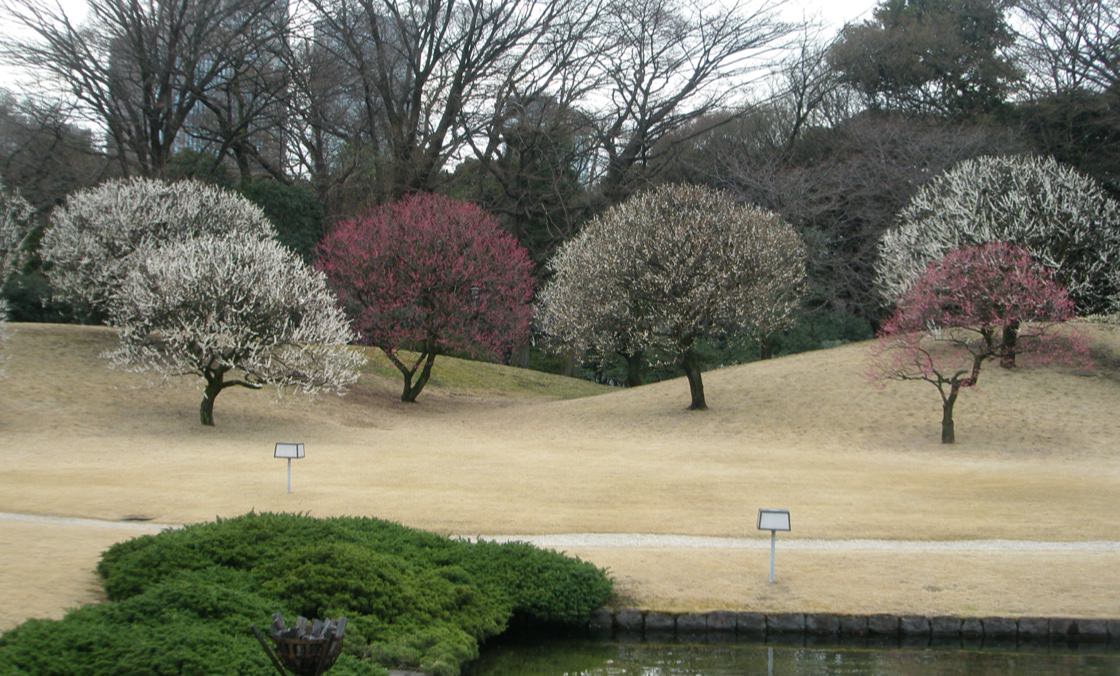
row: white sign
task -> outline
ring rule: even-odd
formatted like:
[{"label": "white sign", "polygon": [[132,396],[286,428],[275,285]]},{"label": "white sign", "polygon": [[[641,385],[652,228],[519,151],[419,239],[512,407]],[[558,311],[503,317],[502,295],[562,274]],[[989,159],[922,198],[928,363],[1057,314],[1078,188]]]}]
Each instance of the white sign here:
[{"label": "white sign", "polygon": [[275,444],[274,454],[274,458],[281,458],[287,460],[287,492],[292,493],[292,478],[291,463],[293,459],[301,459],[305,457],[304,447],[304,443],[291,443],[279,442]]},{"label": "white sign", "polygon": [[275,445],[274,458],[300,459],[305,457],[304,448],[304,443],[284,443],[282,442]]},{"label": "white sign", "polygon": [[758,513],[758,519],[757,526],[759,530],[784,531],[791,531],[789,510],[777,509],[760,509]]}]

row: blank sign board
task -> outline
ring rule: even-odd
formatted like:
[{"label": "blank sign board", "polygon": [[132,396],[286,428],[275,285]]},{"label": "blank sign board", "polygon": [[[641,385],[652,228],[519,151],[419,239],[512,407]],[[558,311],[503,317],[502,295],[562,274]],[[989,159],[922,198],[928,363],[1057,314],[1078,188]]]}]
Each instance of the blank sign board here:
[{"label": "blank sign board", "polygon": [[277,443],[275,447],[274,458],[281,458],[298,459],[304,457],[304,443]]},{"label": "blank sign board", "polygon": [[760,509],[758,513],[758,530],[784,531],[790,531],[790,514],[788,510],[780,509]]}]

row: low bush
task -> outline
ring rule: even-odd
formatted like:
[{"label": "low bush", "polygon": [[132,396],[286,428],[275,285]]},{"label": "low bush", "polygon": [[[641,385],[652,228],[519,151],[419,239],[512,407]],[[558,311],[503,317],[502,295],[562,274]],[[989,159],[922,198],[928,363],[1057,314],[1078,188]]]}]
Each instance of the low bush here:
[{"label": "low bush", "polygon": [[313,617],[349,617],[344,653],[331,674],[381,674],[388,667],[409,667],[437,674],[456,674],[463,663],[477,657],[480,642],[503,631],[515,614],[538,622],[580,623],[612,593],[606,573],[592,565],[523,544],[466,543],[370,518],[317,519],[287,514],[252,514],[134,539],[111,547],[97,566],[110,602],[73,611],[60,621],[31,620],[0,637],[0,670],[50,674],[269,674],[271,667],[249,631],[249,625],[268,626],[272,612]]}]

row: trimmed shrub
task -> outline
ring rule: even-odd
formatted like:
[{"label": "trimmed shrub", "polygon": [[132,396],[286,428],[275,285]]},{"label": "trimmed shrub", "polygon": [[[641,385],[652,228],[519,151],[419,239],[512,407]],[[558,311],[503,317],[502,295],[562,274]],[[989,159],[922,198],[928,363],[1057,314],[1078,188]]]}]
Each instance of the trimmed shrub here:
[{"label": "trimmed shrub", "polygon": [[0,637],[0,672],[20,671],[63,674],[268,673],[271,667],[247,628],[268,625],[273,611],[293,616],[350,618],[343,653],[331,674],[381,674],[388,665],[415,668],[434,674],[457,674],[461,664],[478,656],[479,643],[502,632],[515,614],[540,622],[581,623],[611,595],[611,584],[604,572],[592,565],[523,544],[466,543],[370,518],[315,519],[288,514],[252,514],[138,538],[110,547],[97,566],[111,602],[74,611],[59,621],[30,621]]}]

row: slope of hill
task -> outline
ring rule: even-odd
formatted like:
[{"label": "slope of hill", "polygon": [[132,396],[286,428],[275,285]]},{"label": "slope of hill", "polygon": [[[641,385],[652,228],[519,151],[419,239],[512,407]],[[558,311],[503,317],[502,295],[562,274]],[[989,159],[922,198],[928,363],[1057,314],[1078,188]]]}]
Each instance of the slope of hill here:
[{"label": "slope of hill", "polygon": [[[754,515],[760,506],[788,506],[794,513],[794,538],[937,540],[997,539],[1067,541],[1120,539],[1120,386],[1114,361],[1120,338],[1113,327],[1087,326],[1103,359],[1095,372],[985,369],[978,389],[960,395],[956,446],[939,444],[939,400],[932,386],[904,382],[876,390],[865,381],[867,346],[853,345],[705,373],[710,411],[687,411],[687,386],[681,379],[623,391],[492,365],[437,360],[434,382],[415,405],[401,404],[393,373],[372,367],[349,396],[310,399],[234,389],[220,395],[214,429],[197,424],[198,379],[151,382],[147,376],[112,371],[98,356],[114,339],[106,328],[15,325],[0,404],[1,452],[0,511],[115,519],[137,517],[176,523],[263,510],[374,515],[441,532],[470,534],[595,532],[755,536]],[[283,462],[271,458],[275,441],[305,441],[308,456],[294,465],[294,493],[285,494]],[[637,598],[672,598],[692,593],[684,588],[642,595],[644,557],[632,581]],[[1112,553],[1092,565],[1120,571],[1120,557]],[[1116,572],[1092,583],[1120,588]],[[615,553],[600,559],[625,572]],[[674,584],[688,584],[687,564]],[[1040,568],[1019,560],[1022,571]],[[836,560],[814,568],[833,570]]]}]

